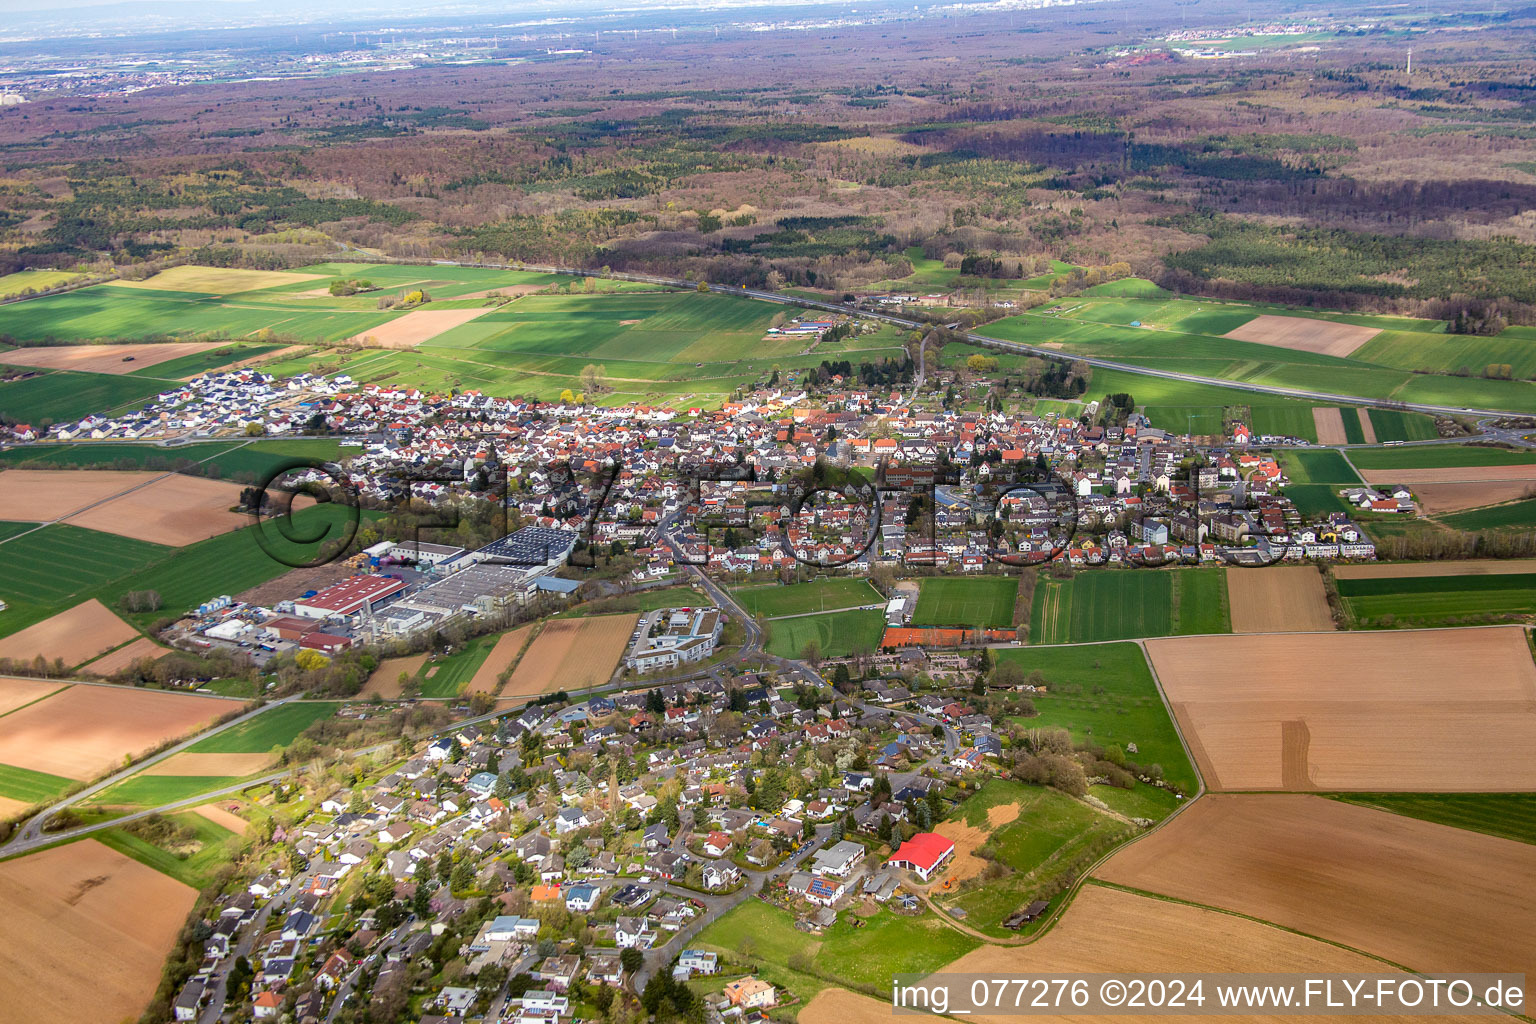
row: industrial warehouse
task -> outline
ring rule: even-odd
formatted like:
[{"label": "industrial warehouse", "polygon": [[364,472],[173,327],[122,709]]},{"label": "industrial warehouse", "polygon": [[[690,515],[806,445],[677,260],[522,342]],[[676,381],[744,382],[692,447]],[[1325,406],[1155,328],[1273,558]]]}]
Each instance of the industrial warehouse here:
[{"label": "industrial warehouse", "polygon": [[575,532],[530,526],[473,551],[436,544],[380,542],[351,559],[355,574],[318,590],[310,590],[266,607],[241,603],[223,595],[200,606],[184,636],[193,645],[206,648],[222,645],[245,649],[258,661],[279,653],[305,649],[329,655],[357,643],[399,640],[455,622],[465,623],[528,602],[540,593],[570,594],[577,584],[548,578],[567,561],[578,537]]}]

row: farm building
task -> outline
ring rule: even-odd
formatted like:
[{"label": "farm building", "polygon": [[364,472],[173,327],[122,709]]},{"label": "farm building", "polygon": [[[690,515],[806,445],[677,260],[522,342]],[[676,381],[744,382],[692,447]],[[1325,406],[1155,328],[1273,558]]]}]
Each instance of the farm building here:
[{"label": "farm building", "polygon": [[935,833],[919,832],[906,842],[886,861],[889,865],[910,870],[926,881],[954,854],[954,845],[952,841]]},{"label": "farm building", "polygon": [[388,599],[406,589],[405,580],[389,576],[353,576],[307,597],[297,599],[294,603],[295,614],[312,618],[326,618],[332,616],[345,616],[372,611]]}]

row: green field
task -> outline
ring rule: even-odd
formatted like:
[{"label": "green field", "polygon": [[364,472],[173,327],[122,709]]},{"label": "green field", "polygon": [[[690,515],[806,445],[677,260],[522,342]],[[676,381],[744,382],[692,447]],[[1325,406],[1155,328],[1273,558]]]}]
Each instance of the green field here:
[{"label": "green field", "polygon": [[167,382],[158,378],[65,371],[53,371],[36,376],[0,384],[0,408],[12,419],[37,425],[43,421],[68,422],[91,414],[120,412],[143,406],[151,398],[167,388]]},{"label": "green field", "polygon": [[195,813],[188,812],[169,816],[170,820],[193,830],[196,849],[181,854],[152,844],[120,828],[106,829],[93,834],[92,838],[162,873],[200,890],[212,882],[220,867],[235,858],[240,842],[232,831]]},{"label": "green field", "polygon": [[231,363],[253,358],[278,350],[282,346],[270,344],[233,344],[167,361],[134,372],[133,376],[150,376],[162,379],[179,379],[193,376],[223,367]]},{"label": "green field", "polygon": [[1536,499],[1527,499],[1506,504],[1470,510],[1439,516],[1438,521],[1459,530],[1472,531],[1506,529],[1525,530],[1536,529]]},{"label": "green field", "polygon": [[1349,452],[1350,461],[1360,470],[1383,470],[1429,468],[1457,468],[1479,466],[1507,466],[1536,464],[1536,451],[1519,451],[1483,445],[1458,444],[1454,445],[1431,445],[1353,450]]},{"label": "green field", "polygon": [[1007,628],[1014,624],[1014,610],[1018,589],[1018,578],[1004,576],[926,578],[921,581],[917,606],[911,621],[913,626],[936,626],[966,628]]},{"label": "green field", "polygon": [[1104,569],[1079,572],[1068,581],[1041,579],[1036,587],[1031,610],[1029,643],[1042,645],[1090,642],[1160,636],[1231,632],[1224,573],[1222,569]]},{"label": "green field", "polygon": [[188,751],[202,753],[261,753],[286,746],[313,723],[332,716],[341,706],[341,702],[296,702],[274,707],[243,723],[210,736],[188,747]]},{"label": "green field", "polygon": [[1346,793],[1328,795],[1332,798],[1453,827],[1487,834],[1525,843],[1536,843],[1536,794],[1521,793],[1469,794]]},{"label": "green field", "polygon": [[365,332],[402,315],[396,312],[376,310],[376,296],[361,296],[350,299],[323,297],[306,298],[282,289],[270,289],[231,296],[127,287],[105,284],[31,300],[6,308],[5,332],[23,341],[39,341],[50,337],[73,340],[162,338],[247,338],[263,330],[275,331],[281,338],[319,342],[333,342]]},{"label": "green field", "polygon": [[73,780],[17,766],[0,764],[0,797],[35,804],[55,799],[77,783]]},{"label": "green field", "polygon": [[27,522],[18,522],[0,521],[0,542],[36,528],[38,524]]},{"label": "green field", "polygon": [[0,597],[7,601],[8,609],[0,619],[0,634],[8,635],[99,593],[113,582],[174,555],[175,548],[68,525],[51,524],[0,545],[7,569],[0,576]]},{"label": "green field", "polygon": [[64,271],[26,270],[0,276],[0,299],[18,295],[28,289],[41,291],[76,280],[83,275]]},{"label": "green field", "polygon": [[[1536,409],[1536,388],[1526,379],[1536,374],[1536,349],[1531,328],[1513,327],[1492,338],[1445,335],[1443,322],[1292,310],[1285,307],[1161,296],[1142,288],[1140,295],[1084,295],[986,325],[988,336],[1032,344],[1057,341],[1067,353],[1113,359],[1145,367],[1247,383],[1356,395],[1366,398],[1530,412]],[[1383,331],[1345,358],[1222,337],[1259,314],[1383,327]],[[1379,440],[1434,438],[1433,424],[1428,416],[1373,409],[1369,415]],[[1314,438],[1313,428],[1298,416],[1289,425],[1306,430],[1278,430],[1278,422],[1254,409],[1255,430]],[[1196,402],[1161,402],[1142,398],[1134,387],[1104,389],[1095,382],[1095,392],[1125,390],[1147,405],[1192,405]],[[1507,366],[1514,380],[1485,379],[1483,371]],[[1359,424],[1345,422],[1351,441],[1359,441]]]},{"label": "green field", "polygon": [[[884,910],[864,920],[846,913],[814,943],[794,927],[794,918],[786,911],[751,899],[718,918],[690,944],[736,957],[746,954],[751,958],[799,974],[790,967],[791,957],[809,956],[808,969],[823,978],[865,992],[888,990],[893,973],[906,971],[927,972],[937,970],[980,945],[980,941],[949,928],[929,914],[910,917]],[[793,995],[806,999],[810,993],[790,982]]]},{"label": "green field", "polygon": [[[157,590],[163,605],[158,611],[120,614],[141,628],[166,615],[177,615],[219,594],[234,594],[282,574],[289,566],[272,558],[258,543],[252,526],[178,548],[173,548],[72,526],[54,524],[0,544],[7,570],[0,578],[0,596],[10,607],[0,619],[0,635],[7,635],[94,596],[116,612],[120,598],[130,590]],[[289,528],[301,537],[324,527],[332,535],[340,535],[347,519],[347,509],[336,504],[322,504],[299,510]],[[270,519],[264,526],[273,551],[297,563],[313,556],[319,545],[285,541]],[[362,510],[361,521],[376,519],[379,513]]]},{"label": "green field", "polygon": [[1000,925],[1012,912],[1035,897],[1043,885],[1070,868],[1084,869],[1083,860],[1101,853],[1133,833],[1133,827],[1053,789],[994,779],[954,810],[951,817],[974,827],[987,828],[987,808],[999,805],[1018,804],[1018,818],[991,831],[987,845],[995,851],[997,860],[1011,869],[1012,873],[996,881],[972,882],[954,898],[945,900],[946,905],[965,910],[964,923],[992,935],[1010,935]]},{"label": "green field", "polygon": [[993,652],[999,660],[1017,663],[1026,673],[1041,672],[1049,691],[1031,696],[1038,715],[1015,720],[1026,727],[1060,727],[1068,729],[1077,743],[1091,742],[1100,746],[1135,744],[1140,753],[1127,755],[1142,765],[1160,764],[1165,778],[1188,794],[1196,791],[1196,776],[1160,696],[1141,648],[1129,642],[1052,648],[1038,647],[1002,649]]},{"label": "green field", "polygon": [[157,807],[189,799],[234,785],[242,781],[236,777],[174,776],[136,774],[86,799],[84,803],[89,806],[116,806]]},{"label": "green field", "polygon": [[864,578],[838,577],[785,586],[775,584],[734,589],[730,594],[749,615],[768,618],[858,607],[884,603],[884,599]]},{"label": "green field", "polygon": [[271,440],[202,442],[166,447],[157,445],[104,442],[83,442],[68,444],[27,445],[0,452],[0,466],[50,467],[129,470],[173,470],[190,463],[199,464],[199,475],[245,482],[259,482],[279,468],[304,459],[315,459],[332,462],[343,456],[337,440],[322,438],[285,438]]},{"label": "green field", "polygon": [[1336,580],[1337,590],[1350,614],[1360,623],[1414,625],[1448,623],[1465,617],[1475,621],[1500,620],[1536,614],[1536,574],[1488,574],[1484,575],[1343,579]]},{"label": "green field", "polygon": [[1342,485],[1359,485],[1362,481],[1343,454],[1334,449],[1313,450],[1299,449],[1284,449],[1278,452],[1278,458],[1287,477],[1295,484],[1324,483]]},{"label": "green field", "polygon": [[884,613],[879,610],[854,610],[775,620],[766,625],[770,634],[765,648],[771,654],[788,658],[798,658],[808,643],[816,642],[823,657],[844,657],[860,651],[872,652],[878,649],[885,623]]}]

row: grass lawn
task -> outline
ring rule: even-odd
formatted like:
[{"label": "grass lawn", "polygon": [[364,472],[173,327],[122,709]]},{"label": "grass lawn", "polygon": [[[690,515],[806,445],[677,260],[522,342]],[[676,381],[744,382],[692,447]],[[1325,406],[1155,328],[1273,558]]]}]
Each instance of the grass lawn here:
[{"label": "grass lawn", "polygon": [[425,670],[431,674],[424,680],[421,693],[422,697],[445,698],[455,698],[477,671],[500,639],[500,633],[476,637],[468,641],[464,647],[447,656],[425,664]]},{"label": "grass lawn", "polygon": [[1331,798],[1454,827],[1488,834],[1525,843],[1536,843],[1536,794],[1521,793],[1471,794],[1350,793],[1346,794],[1328,794]]},{"label": "grass lawn", "polygon": [[1343,579],[1335,581],[1339,594],[1352,616],[1363,623],[1421,625],[1453,622],[1462,617],[1496,620],[1536,614],[1536,574],[1486,575]]},{"label": "grass lawn", "polygon": [[767,624],[770,635],[766,646],[769,653],[782,657],[797,658],[808,643],[816,641],[823,657],[844,657],[861,650],[873,651],[877,649],[884,630],[885,620],[882,610],[854,610],[776,620]]},{"label": "grass lawn", "polygon": [[187,812],[170,816],[171,820],[194,830],[196,849],[180,853],[151,844],[122,828],[107,829],[94,834],[92,838],[162,873],[200,890],[210,883],[221,866],[235,858],[240,843],[235,833],[195,813]]},{"label": "grass lawn", "polygon": [[912,625],[970,628],[1005,628],[1014,624],[1013,617],[1019,582],[1017,578],[1005,576],[981,576],[969,578],[957,577],[928,578],[921,581],[917,607],[912,619]]},{"label": "grass lawn", "polygon": [[260,753],[286,746],[314,722],[330,717],[340,708],[342,702],[296,702],[274,707],[243,723],[208,737],[189,747],[189,751],[204,753]]},{"label": "grass lawn", "polygon": [[[1026,673],[1041,672],[1049,691],[1031,696],[1038,714],[1016,720],[1026,727],[1066,727],[1076,742],[1091,742],[1100,746],[1119,745],[1131,760],[1143,765],[1160,764],[1165,778],[1188,794],[1196,790],[1196,778],[1173,724],[1161,700],[1141,647],[1126,642],[1066,647],[1003,648],[992,651],[997,660],[1017,662]],[[1134,743],[1139,752],[1131,754],[1128,746]]]},{"label": "grass lawn", "polygon": [[974,827],[987,828],[987,808],[1017,803],[1019,817],[992,830],[987,844],[995,851],[997,860],[1012,870],[1006,877],[992,881],[972,880],[944,904],[965,910],[965,924],[994,936],[1011,934],[1000,926],[1007,917],[1064,872],[1084,869],[1086,862],[1132,834],[1134,828],[1054,789],[1001,780],[991,780],[976,794],[955,808],[950,816]]},{"label": "grass lawn", "polygon": [[1330,513],[1341,512],[1357,517],[1356,511],[1343,501],[1337,492],[1341,486],[1333,484],[1293,484],[1284,488],[1284,494],[1291,499],[1303,517],[1310,520],[1322,518]]},{"label": "grass lawn", "polygon": [[1041,579],[1034,592],[1029,639],[1032,644],[1078,643],[1160,636],[1231,632],[1223,569],[1106,569],[1082,571],[1065,581]]},{"label": "grass lawn", "polygon": [[734,589],[730,594],[750,615],[768,618],[829,610],[837,610],[884,603],[884,599],[865,579],[852,577],[835,577],[787,586],[774,584]]},{"label": "grass lawn", "polygon": [[1527,465],[1536,463],[1536,451],[1518,451],[1484,445],[1456,444],[1452,445],[1432,445],[1352,450],[1349,454],[1350,461],[1358,468],[1364,470],[1384,470],[1426,468],[1456,468],[1476,466],[1498,466]]},{"label": "grass lawn", "polygon": [[0,797],[32,803],[39,803],[56,798],[70,787],[76,784],[73,780],[17,766],[0,764]]},{"label": "grass lawn", "polygon": [[[892,976],[898,972],[927,972],[937,970],[980,945],[980,941],[947,927],[930,914],[910,917],[883,910],[871,918],[856,918],[845,912],[834,926],[816,938],[796,930],[789,912],[751,899],[720,918],[701,933],[690,945],[721,952],[736,958],[743,956],[793,970],[799,968],[864,992],[887,990]],[[796,968],[790,967],[790,957],[796,957]]]}]

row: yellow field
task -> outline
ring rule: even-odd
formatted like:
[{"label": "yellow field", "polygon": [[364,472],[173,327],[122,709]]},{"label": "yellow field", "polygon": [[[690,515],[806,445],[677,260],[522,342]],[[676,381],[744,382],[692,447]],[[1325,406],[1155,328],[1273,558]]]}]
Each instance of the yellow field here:
[{"label": "yellow field", "polygon": [[70,272],[30,270],[0,276],[0,298],[7,298],[21,294],[24,290],[42,291],[80,278],[82,275]]},{"label": "yellow field", "polygon": [[310,281],[325,281],[324,276],[285,272],[220,268],[183,265],[170,268],[143,281],[136,282],[118,281],[113,286],[160,290],[191,292],[218,295],[224,295]]}]

